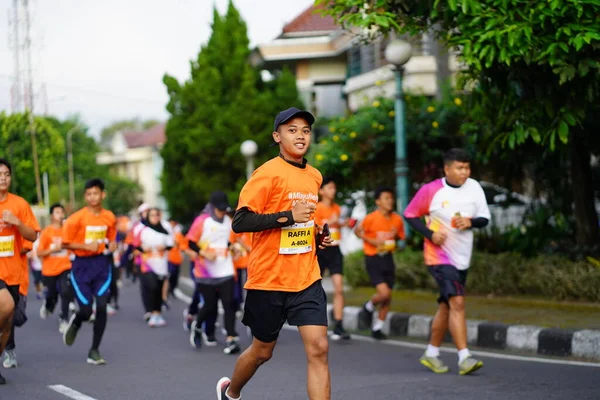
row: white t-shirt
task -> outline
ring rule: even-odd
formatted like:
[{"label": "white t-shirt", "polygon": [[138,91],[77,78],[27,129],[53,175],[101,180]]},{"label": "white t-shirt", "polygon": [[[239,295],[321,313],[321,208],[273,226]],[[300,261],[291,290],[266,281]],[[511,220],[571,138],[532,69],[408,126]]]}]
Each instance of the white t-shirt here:
[{"label": "white t-shirt", "polygon": [[458,270],[465,270],[469,268],[473,245],[473,230],[462,230],[452,227],[452,218],[459,212],[461,217],[474,218],[480,217],[490,219],[491,217],[483,189],[477,181],[469,178],[463,185],[457,188],[449,186],[444,179],[438,179],[423,186],[417,193],[405,210],[404,214],[406,218],[415,218],[426,217],[428,228],[435,232],[443,229],[447,234],[447,239],[441,247],[425,238],[424,249],[425,262],[427,266],[447,264],[455,266]]},{"label": "white t-shirt", "polygon": [[30,262],[31,268],[35,271],[41,271],[42,269],[42,263],[38,256],[37,257],[37,252],[39,245],[39,239],[38,239],[33,243],[31,256],[30,258]]},{"label": "white t-shirt", "polygon": [[[173,247],[174,243],[173,236],[171,232],[171,227],[161,221],[162,225],[168,233],[166,234],[158,232],[146,226],[142,225],[137,229],[137,233],[139,236],[139,242],[141,247],[155,249],[159,247]],[[155,273],[160,276],[166,276],[168,273],[168,251],[164,250],[161,254],[157,251],[153,251],[145,254],[144,261],[149,268]]]},{"label": "white t-shirt", "polygon": [[213,250],[218,257],[213,261],[202,258],[196,259],[194,267],[194,277],[199,280],[229,277],[234,275],[234,269],[232,257],[228,249],[229,239],[231,231],[232,220],[229,216],[225,216],[222,222],[216,221],[208,213],[204,213],[197,217],[185,238],[197,243],[198,247],[202,250],[208,249]]}]

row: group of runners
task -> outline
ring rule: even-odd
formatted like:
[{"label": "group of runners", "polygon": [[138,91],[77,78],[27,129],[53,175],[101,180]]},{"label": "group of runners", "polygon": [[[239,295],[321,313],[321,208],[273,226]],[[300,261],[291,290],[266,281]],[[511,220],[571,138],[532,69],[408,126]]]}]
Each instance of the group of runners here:
[{"label": "group of runners", "polygon": [[[244,186],[234,210],[224,192],[213,191],[208,203],[185,234],[177,222],[164,220],[160,209],[143,204],[137,209],[138,218],[134,224],[102,207],[106,194],[102,179],[91,179],[85,183],[85,206],[66,218],[64,207],[57,203],[49,208],[50,224],[41,231],[29,203],[9,191],[12,171],[9,161],[0,158],[0,353],[4,352],[4,368],[17,367],[13,327],[26,323],[25,308],[29,285],[28,265],[32,265],[36,284],[42,282],[44,287],[40,318],[47,319],[58,306],[59,330],[67,347],[73,344],[85,321],[93,322],[93,336],[86,362],[95,365],[106,363],[99,350],[109,314],[117,312],[120,280],[139,281],[144,322],[153,328],[167,325],[162,310],[169,307],[169,296],[174,294],[185,254],[191,261],[190,276],[196,285],[192,301],[184,311],[184,326],[193,347],[215,346],[220,302],[223,313],[224,354],[241,353],[235,317],[241,314],[253,341],[239,356],[231,378],[222,377],[215,388],[218,400],[239,400],[243,388],[262,364],[270,359],[284,323],[298,327],[307,356],[307,390],[309,399],[329,399],[331,390],[328,360],[329,340],[350,340],[343,326],[343,256],[340,250],[341,228],[352,225],[336,202],[336,183],[307,163],[305,156],[311,143],[314,118],[309,112],[291,108],[276,115],[272,137],[281,153],[258,168]],[[458,350],[458,373],[466,375],[484,366],[482,362],[472,357],[467,347],[464,289],[472,251],[473,229],[484,227],[491,219],[482,187],[470,177],[470,159],[463,149],[449,149],[444,160],[445,177],[424,185],[402,212],[410,228],[424,236],[424,262],[439,286],[439,306],[432,325],[431,342],[419,362],[438,374],[450,370],[439,357],[440,346],[448,328]],[[406,235],[402,216],[394,212],[396,202],[392,188],[380,188],[375,191],[376,209],[356,225],[353,232],[364,241],[365,267],[376,291],[363,308],[372,318],[372,338],[385,341],[384,327],[396,279],[393,255]],[[333,283],[333,331],[328,334],[327,297],[320,281],[327,272]]]}]

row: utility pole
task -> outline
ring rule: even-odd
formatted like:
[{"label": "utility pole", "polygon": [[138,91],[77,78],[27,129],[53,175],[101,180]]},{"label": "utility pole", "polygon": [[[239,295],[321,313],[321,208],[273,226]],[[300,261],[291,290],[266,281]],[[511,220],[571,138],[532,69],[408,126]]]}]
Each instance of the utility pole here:
[{"label": "utility pole", "polygon": [[38,204],[42,204],[42,191],[39,168],[36,138],[34,111],[35,96],[33,86],[33,68],[31,60],[31,25],[29,7],[29,0],[22,0],[25,19],[25,44],[27,71],[27,78],[26,91],[27,97],[26,106],[29,118],[29,132],[31,137],[32,153],[37,199]]}]

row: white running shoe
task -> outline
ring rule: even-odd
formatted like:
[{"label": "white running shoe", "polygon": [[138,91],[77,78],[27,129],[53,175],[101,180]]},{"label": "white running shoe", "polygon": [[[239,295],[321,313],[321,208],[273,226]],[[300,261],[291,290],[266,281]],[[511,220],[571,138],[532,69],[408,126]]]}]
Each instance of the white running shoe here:
[{"label": "white running shoe", "polygon": [[65,331],[68,325],[68,321],[60,319],[59,322],[59,329],[58,329],[60,334],[63,334]]},{"label": "white running shoe", "polygon": [[39,315],[42,320],[46,320],[47,318],[51,313],[47,310],[46,305],[46,300],[44,300],[41,306]]},{"label": "white running shoe", "polygon": [[112,316],[116,315],[117,311],[114,307],[109,304],[107,306],[107,315]]},{"label": "white running shoe", "polygon": [[6,350],[5,353],[5,357],[3,363],[3,367],[8,369],[11,368],[16,368],[18,365],[15,350]]}]

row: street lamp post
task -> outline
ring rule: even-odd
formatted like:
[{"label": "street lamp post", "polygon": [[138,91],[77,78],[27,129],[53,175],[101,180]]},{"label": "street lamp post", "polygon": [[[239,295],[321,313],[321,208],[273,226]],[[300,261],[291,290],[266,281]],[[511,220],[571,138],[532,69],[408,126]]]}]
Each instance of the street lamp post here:
[{"label": "street lamp post", "polygon": [[249,180],[251,176],[254,171],[254,157],[257,153],[258,149],[258,146],[256,142],[252,140],[246,140],[240,145],[240,150],[242,154],[246,159],[247,164],[246,165],[246,170],[247,180]]},{"label": "street lamp post", "polygon": [[[411,56],[411,47],[409,43],[400,39],[395,39],[389,43],[385,50],[385,58],[394,65],[394,72],[396,84],[395,105],[395,138],[396,146],[395,163],[396,185],[397,211],[400,212],[408,205],[409,197],[408,170],[406,155],[405,117],[402,82],[402,68],[409,60]],[[410,231],[406,228],[406,234],[408,239]]]},{"label": "street lamp post", "polygon": [[74,177],[73,159],[72,144],[72,136],[75,131],[80,128],[77,124],[76,126],[70,129],[67,133],[66,138],[67,144],[68,166],[69,193],[69,204],[72,212],[74,211],[75,207]]}]

